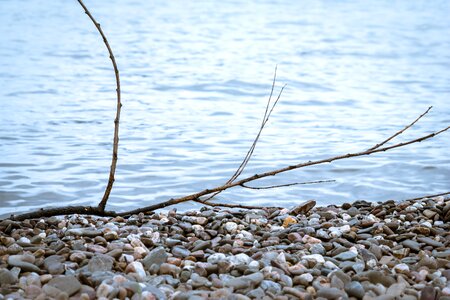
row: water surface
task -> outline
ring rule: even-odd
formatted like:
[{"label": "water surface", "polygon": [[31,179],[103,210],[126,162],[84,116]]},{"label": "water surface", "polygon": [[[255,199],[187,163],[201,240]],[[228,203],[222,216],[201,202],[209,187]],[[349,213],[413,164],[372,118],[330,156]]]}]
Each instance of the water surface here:
[{"label": "water surface", "polygon": [[[257,132],[271,86],[274,69],[278,64],[277,91],[283,84],[288,84],[244,175],[250,175],[295,163],[367,149],[403,127],[433,104],[434,108],[425,119],[398,140],[418,137],[450,124],[450,2],[446,1],[231,1],[99,1],[85,0],[86,4],[101,24],[114,50],[121,74],[123,97],[119,157],[116,181],[109,203],[109,209],[125,210],[188,194],[223,183],[236,169]],[[104,46],[95,29],[76,1],[5,1],[0,1],[0,213],[4,214],[49,206],[75,204],[92,205],[100,200],[107,181],[111,154],[115,100],[114,74]],[[315,199],[322,205],[362,199],[372,200],[401,199],[450,191],[449,134],[400,150],[295,171],[263,180],[255,185],[265,185],[335,178],[335,183],[261,191],[233,189],[218,196],[218,200],[236,203],[289,206],[307,199]],[[179,207],[184,209],[198,206],[190,203]]]}]

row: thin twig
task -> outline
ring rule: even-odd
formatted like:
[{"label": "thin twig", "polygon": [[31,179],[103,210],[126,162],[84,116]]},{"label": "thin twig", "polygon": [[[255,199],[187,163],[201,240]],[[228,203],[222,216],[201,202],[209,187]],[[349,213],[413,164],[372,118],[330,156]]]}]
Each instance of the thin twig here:
[{"label": "thin twig", "polygon": [[226,183],[229,183],[235,180],[242,172],[245,168],[249,161],[253,153],[257,143],[266,124],[270,116],[280,97],[284,87],[281,90],[278,96],[276,101],[270,110],[269,109],[274,90],[276,79],[277,66],[276,66],[270,94],[265,110],[264,116],[259,129],[258,133],[255,138],[251,146],[246,155],[234,174],[230,178]]},{"label": "thin twig", "polygon": [[106,36],[100,26],[100,25],[94,18],[83,2],[82,0],[78,0],[79,3],[83,8],[85,12],[94,24],[100,34],[107,49],[114,69],[116,82],[117,104],[115,120],[114,121],[114,130],[113,147],[112,160],[110,170],[108,183],[105,189],[103,197],[98,206],[101,211],[104,211],[115,180],[115,173],[118,157],[119,130],[119,126],[120,114],[122,105],[121,100],[121,96],[120,81],[119,72],[115,58]]},{"label": "thin twig", "polygon": [[283,209],[280,207],[272,206],[268,207],[258,206],[246,205],[238,204],[226,203],[222,203],[208,202],[206,203],[200,200],[194,200],[194,202],[198,202],[198,203],[214,207],[223,207],[234,208],[253,209],[265,209],[272,208]]},{"label": "thin twig", "polygon": [[250,186],[244,184],[240,185],[245,188],[257,190],[270,189],[283,187],[287,187],[297,185],[303,185],[314,184],[325,183],[336,182],[336,180],[320,180],[318,181],[300,182],[285,184],[278,185],[264,186],[260,186],[256,187]]},{"label": "thin twig", "polygon": [[[225,184],[229,184],[238,178],[242,173],[248,164],[251,158],[256,147],[257,142],[258,142],[262,132],[280,98],[283,91],[286,85],[283,86],[280,91],[275,102],[270,106],[276,82],[277,66],[275,68],[273,80],[271,90],[266,106],[264,115],[258,132],[251,146],[248,151],[243,160],[233,175],[227,180]],[[220,191],[209,196],[202,201],[208,201],[220,193],[222,192]]]},{"label": "thin twig", "polygon": [[403,128],[403,129],[397,132],[382,142],[368,149],[369,150],[373,150],[378,148],[385,144],[396,137],[397,136],[401,134],[405,131],[411,127],[424,116],[432,109],[432,106],[430,106],[426,111],[417,118],[411,123]]},{"label": "thin twig", "polygon": [[258,142],[262,132],[265,126],[268,121],[270,116],[279,100],[284,89],[286,85],[284,85],[280,91],[278,96],[276,100],[273,104],[262,125],[250,149],[240,168],[239,167],[237,171],[226,183],[230,183],[237,179],[242,173],[250,160],[256,147],[257,142]]}]

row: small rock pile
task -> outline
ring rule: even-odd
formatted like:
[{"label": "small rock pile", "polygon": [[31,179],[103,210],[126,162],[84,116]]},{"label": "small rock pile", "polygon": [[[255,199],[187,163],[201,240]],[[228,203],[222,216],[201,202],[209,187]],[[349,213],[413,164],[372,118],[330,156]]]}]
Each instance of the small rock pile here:
[{"label": "small rock pile", "polygon": [[108,218],[77,215],[28,220],[21,222],[6,220],[0,221],[0,299],[180,299],[361,299],[450,300],[450,199],[435,197],[415,201],[374,203],[359,201],[341,206],[315,207],[315,201],[307,202],[291,210],[283,209],[248,210],[204,208],[197,212],[178,213],[174,210],[167,213],[140,214],[126,218]]}]

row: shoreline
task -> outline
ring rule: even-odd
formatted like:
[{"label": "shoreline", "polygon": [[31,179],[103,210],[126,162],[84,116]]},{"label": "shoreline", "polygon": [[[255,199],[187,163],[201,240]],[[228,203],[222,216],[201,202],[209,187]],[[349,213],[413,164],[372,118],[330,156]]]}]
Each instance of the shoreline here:
[{"label": "shoreline", "polygon": [[315,207],[315,202],[309,201],[291,209],[250,210],[207,208],[179,213],[174,210],[133,216],[110,218],[72,215],[19,222],[6,220],[0,222],[0,299],[114,299],[340,299],[435,299],[450,300],[450,198],[439,197],[397,202],[392,200],[381,203],[358,201],[337,206]]}]

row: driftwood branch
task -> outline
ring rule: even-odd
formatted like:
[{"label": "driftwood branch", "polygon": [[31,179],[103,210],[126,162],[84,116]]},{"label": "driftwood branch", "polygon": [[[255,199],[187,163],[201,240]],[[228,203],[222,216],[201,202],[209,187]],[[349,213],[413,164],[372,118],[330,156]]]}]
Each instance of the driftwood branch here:
[{"label": "driftwood branch", "polygon": [[121,100],[121,96],[120,81],[119,72],[115,58],[109,43],[99,23],[95,19],[85,5],[82,0],[78,0],[79,4],[81,5],[85,12],[94,24],[102,38],[105,45],[108,51],[110,59],[111,59],[115,74],[116,84],[117,103],[116,114],[114,122],[114,130],[113,147],[112,160],[110,168],[109,179],[103,196],[98,206],[100,211],[104,211],[115,180],[115,173],[117,164],[118,156],[119,130],[120,113],[122,105]]}]

